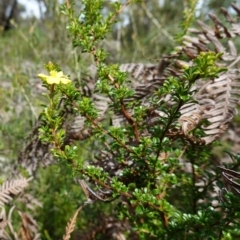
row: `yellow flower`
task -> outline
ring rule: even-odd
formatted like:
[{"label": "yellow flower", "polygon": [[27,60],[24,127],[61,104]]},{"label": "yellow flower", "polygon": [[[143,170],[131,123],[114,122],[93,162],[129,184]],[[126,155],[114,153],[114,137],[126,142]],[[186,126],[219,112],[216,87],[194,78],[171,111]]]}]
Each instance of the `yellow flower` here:
[{"label": "yellow flower", "polygon": [[57,84],[61,83],[63,84],[67,84],[71,82],[71,80],[66,77],[67,76],[63,75],[63,72],[62,71],[58,72],[54,70],[50,71],[50,76],[48,76],[44,74],[38,74],[38,78],[39,77],[43,80],[47,82],[49,84]]}]

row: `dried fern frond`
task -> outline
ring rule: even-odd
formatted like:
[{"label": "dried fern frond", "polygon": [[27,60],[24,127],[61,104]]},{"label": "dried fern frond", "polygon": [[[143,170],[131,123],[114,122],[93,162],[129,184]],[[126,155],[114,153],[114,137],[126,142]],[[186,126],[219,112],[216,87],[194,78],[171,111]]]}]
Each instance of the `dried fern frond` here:
[{"label": "dried fern frond", "polygon": [[227,72],[222,74],[217,78],[207,82],[202,86],[194,96],[196,102],[184,105],[180,110],[182,114],[179,120],[180,123],[182,123],[182,128],[185,134],[187,135],[188,129],[192,130],[201,122],[200,119],[207,121],[202,127],[206,136],[201,139],[205,141],[205,144],[208,144],[217,139],[227,130],[228,124],[237,113],[237,109],[235,108],[239,105],[240,89],[240,72],[237,70],[231,70],[231,69]]},{"label": "dried fern frond", "polygon": [[[6,215],[6,211],[4,207],[5,206],[0,206],[1,210],[0,215],[0,221],[1,223],[6,222],[7,222]],[[4,228],[4,224],[3,223],[0,227],[0,229],[3,229]]]},{"label": "dried fern frond", "polygon": [[22,222],[20,230],[18,231],[19,233],[20,239],[29,240],[39,239],[40,234],[38,233],[37,224],[35,220],[29,214],[23,213],[20,211],[18,211],[19,214],[21,218]]},{"label": "dried fern frond", "polygon": [[121,64],[120,67],[120,71],[127,73],[131,73],[130,74],[132,78],[132,83],[133,87],[137,87],[140,84],[145,83],[145,84],[154,79],[155,79],[159,78],[160,74],[160,69],[159,65],[153,64],[132,63],[129,63],[125,64]]},{"label": "dried fern frond", "polygon": [[17,195],[25,189],[28,185],[29,180],[31,180],[32,179],[27,179],[23,177],[20,178],[15,180],[10,180],[5,182],[1,185],[0,192],[0,205],[3,205],[7,203],[12,200],[13,196],[15,196]]},{"label": "dried fern frond", "polygon": [[42,207],[42,203],[40,202],[30,194],[28,193],[26,193],[22,195],[18,200],[18,201],[23,203],[28,209],[32,210],[36,208],[37,207]]},{"label": "dried fern frond", "polygon": [[238,196],[240,196],[240,173],[236,172],[236,171],[224,168],[220,166],[218,168],[222,171],[222,175],[224,182],[229,190],[231,191]]},{"label": "dried fern frond", "polygon": [[8,227],[10,231],[12,236],[13,236],[15,237],[13,238],[18,240],[18,238],[17,234],[12,225],[12,214],[15,208],[15,205],[13,205],[9,211],[8,216]]},{"label": "dried fern frond", "polygon": [[182,126],[182,128],[184,135],[188,135],[190,131],[191,131],[196,128],[196,127],[200,122],[202,120],[202,116],[198,113],[193,112],[192,111],[191,116],[181,116],[181,119],[180,117],[179,122]]},{"label": "dried fern frond", "polygon": [[68,223],[66,227],[66,232],[63,237],[63,240],[69,240],[71,236],[71,233],[74,231],[77,218],[78,215],[81,210],[82,210],[83,206],[80,206],[76,211],[73,216]]},{"label": "dried fern frond", "polygon": [[10,237],[7,233],[5,229],[6,228],[8,224],[8,220],[6,218],[6,212],[4,207],[2,206],[0,206],[1,207],[0,218],[0,239],[11,239]]},{"label": "dried fern frond", "polygon": [[0,239],[3,240],[12,240],[12,239],[7,232],[3,229],[4,230],[0,229]]},{"label": "dried fern frond", "polygon": [[[41,117],[40,116],[38,120],[35,127],[27,139],[26,144],[23,149],[20,153],[18,157],[18,163],[27,170],[30,175],[33,175],[38,167],[39,167],[40,162],[43,166],[46,166],[53,163],[54,161],[53,157],[50,151],[51,147],[51,145],[50,144],[42,143],[40,139],[39,138],[39,134],[38,129],[42,126],[40,125],[44,124],[41,119]],[[38,160],[41,159],[41,161]]]}]

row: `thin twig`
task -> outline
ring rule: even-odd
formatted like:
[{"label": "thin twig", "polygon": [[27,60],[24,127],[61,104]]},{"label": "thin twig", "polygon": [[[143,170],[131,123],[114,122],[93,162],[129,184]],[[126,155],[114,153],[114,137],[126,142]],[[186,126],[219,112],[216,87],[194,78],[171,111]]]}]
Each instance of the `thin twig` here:
[{"label": "thin twig", "polygon": [[131,0],[128,0],[125,4],[124,3],[116,13],[114,16],[113,15],[109,22],[112,23],[121,12],[130,4]]},{"label": "thin twig", "polygon": [[70,7],[69,0],[65,0],[67,8],[69,9]]},{"label": "thin twig", "polygon": [[182,106],[183,102],[184,101],[180,100],[177,107],[174,111],[173,115],[170,117],[168,122],[162,134],[161,135],[160,140],[159,147],[157,151],[156,158],[154,166],[154,174],[156,170],[156,164],[162,148],[162,144],[163,140],[167,133],[172,123],[174,122],[175,116],[179,111]]},{"label": "thin twig", "polygon": [[[141,141],[140,140],[139,132],[137,126],[136,122],[134,121],[127,111],[124,104],[122,100],[120,102],[121,106],[121,110],[123,114],[123,115],[126,119],[130,125],[132,125],[134,132],[135,137],[137,142]],[[109,74],[108,76],[111,81],[115,86],[118,90],[120,88],[119,85],[120,84],[115,83],[115,81],[113,77]]]}]

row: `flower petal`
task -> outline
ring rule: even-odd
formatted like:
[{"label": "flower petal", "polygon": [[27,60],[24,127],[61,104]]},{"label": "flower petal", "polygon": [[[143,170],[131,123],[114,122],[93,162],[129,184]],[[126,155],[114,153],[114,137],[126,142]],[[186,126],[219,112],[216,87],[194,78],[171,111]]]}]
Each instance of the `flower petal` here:
[{"label": "flower petal", "polygon": [[48,76],[44,74],[38,74],[38,77],[44,79],[46,79]]},{"label": "flower petal", "polygon": [[46,79],[47,83],[50,84],[59,84],[60,82],[60,78],[52,77],[53,76],[48,76]]},{"label": "flower petal", "polygon": [[66,84],[67,84],[71,82],[71,80],[66,78],[59,78],[61,83]]},{"label": "flower petal", "polygon": [[63,77],[64,76],[62,71],[56,73],[56,77]]}]

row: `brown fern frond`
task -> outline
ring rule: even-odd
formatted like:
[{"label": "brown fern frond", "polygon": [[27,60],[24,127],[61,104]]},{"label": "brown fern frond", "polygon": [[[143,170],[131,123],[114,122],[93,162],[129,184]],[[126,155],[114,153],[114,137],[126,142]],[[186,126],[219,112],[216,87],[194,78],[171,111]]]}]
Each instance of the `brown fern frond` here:
[{"label": "brown fern frond", "polygon": [[2,231],[0,228],[0,239],[3,240],[12,240],[12,239],[9,235],[4,229]]},{"label": "brown fern frond", "polygon": [[130,74],[132,78],[133,87],[135,87],[142,83],[146,83],[154,79],[157,79],[160,75],[161,74],[159,70],[160,69],[159,65],[153,64],[132,63],[129,63],[125,64],[121,64],[120,67],[120,71],[125,72]]},{"label": "brown fern frond", "polygon": [[5,226],[4,222],[7,222],[6,215],[6,211],[4,207],[5,206],[0,206],[1,210],[0,215],[0,223],[4,223],[0,226],[0,229],[4,229]]},{"label": "brown fern frond", "polygon": [[199,113],[193,113],[195,112],[191,113],[191,116],[187,117],[189,116],[183,116],[179,119],[179,123],[181,123],[183,132],[186,136],[190,133],[189,132],[196,128],[200,121],[201,121],[202,117]]},{"label": "brown fern frond", "polygon": [[229,191],[236,195],[240,197],[240,173],[236,172],[236,171],[225,168],[221,166],[218,166],[222,173],[222,177],[224,182],[225,187],[219,190],[219,200],[222,202],[227,202],[230,204],[232,203],[227,199],[225,195],[229,193]]},{"label": "brown fern frond", "polygon": [[22,221],[22,225],[19,231],[19,235],[21,239],[26,240],[33,240],[33,237],[31,232],[28,226],[28,220],[25,214],[20,212],[19,211],[19,215],[21,216]]},{"label": "brown fern frond", "polygon": [[0,205],[3,205],[7,203],[12,200],[13,196],[15,196],[19,194],[19,193],[23,191],[23,189],[27,187],[30,179],[28,179],[21,177],[23,178],[21,178],[14,180],[7,181],[3,183],[0,189]]},{"label": "brown fern frond", "polygon": [[2,206],[1,205],[2,210],[1,208],[0,217],[0,239],[6,240],[10,240],[11,239],[7,232],[5,228],[8,226],[8,220],[6,219],[6,215],[5,208]]},{"label": "brown fern frond", "polygon": [[8,222],[5,220],[1,220],[0,223],[0,230],[2,230],[7,226]]},{"label": "brown fern frond", "polygon": [[239,183],[240,177],[240,173],[237,172],[233,170],[227,169],[223,167],[219,166],[218,168],[222,171],[222,175],[224,182],[230,191],[231,191],[238,196],[240,196],[240,181]]},{"label": "brown fern frond", "polygon": [[83,206],[80,206],[76,211],[73,216],[73,218],[71,218],[66,227],[66,232],[64,236],[63,235],[63,240],[69,240],[71,236],[71,233],[74,231],[77,218],[79,212],[82,210]]},{"label": "brown fern frond", "polygon": [[36,208],[37,207],[42,207],[42,203],[40,202],[30,194],[28,193],[26,193],[22,195],[18,200],[18,201],[23,203],[28,209],[32,210]]},{"label": "brown fern frond", "polygon": [[13,234],[14,238],[14,239],[18,239],[17,233],[15,231],[12,225],[12,214],[16,206],[14,204],[9,211],[8,216],[8,227],[11,233],[12,236]]},{"label": "brown fern frond", "polygon": [[18,157],[18,163],[27,170],[30,175],[34,175],[33,174],[39,166],[40,163],[44,166],[46,166],[54,162],[53,157],[50,151],[52,145],[44,143],[39,139],[39,134],[38,129],[44,124],[41,119],[41,115],[37,121],[37,122],[35,127],[27,139],[26,144],[23,149],[20,153]]},{"label": "brown fern frond", "polygon": [[[201,126],[204,131],[206,136],[202,138],[206,144],[210,143],[221,136],[221,134],[225,132],[228,126],[228,124],[236,114],[237,112],[236,108],[239,103],[240,91],[240,75],[238,70],[233,70],[229,69],[227,73],[223,73],[217,78],[209,81],[202,86],[195,95],[194,98],[196,102],[184,105],[180,111],[182,115],[179,120],[185,133],[187,133],[188,128],[192,129],[195,122],[195,127],[200,123],[199,119],[208,121]],[[195,121],[196,116],[198,116],[198,120]],[[182,121],[187,119],[189,121]]]},{"label": "brown fern frond", "polygon": [[26,213],[21,213],[23,212],[19,211],[18,212],[20,216],[22,221],[20,230],[19,230],[18,234],[20,238],[20,239],[27,240],[35,240],[39,239],[40,233],[38,231],[37,224],[35,220],[34,220],[32,216]]}]

